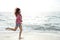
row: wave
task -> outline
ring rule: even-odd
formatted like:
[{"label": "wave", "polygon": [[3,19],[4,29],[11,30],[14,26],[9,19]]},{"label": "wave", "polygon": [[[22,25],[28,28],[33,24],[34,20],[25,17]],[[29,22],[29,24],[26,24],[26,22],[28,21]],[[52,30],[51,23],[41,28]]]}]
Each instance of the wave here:
[{"label": "wave", "polygon": [[[34,18],[33,19],[31,18],[31,19],[29,19],[30,22],[27,22],[27,24],[25,24],[26,22],[23,24],[23,27],[26,27],[27,29],[33,29],[33,30],[41,30],[41,31],[43,30],[43,31],[46,31],[46,30],[51,31],[54,30],[54,31],[60,31],[60,15],[48,15],[48,16],[43,16],[43,17],[41,16],[40,18],[38,15],[37,18],[36,17]],[[7,16],[8,14],[0,14],[0,21],[1,23],[0,23],[0,28],[2,28],[2,27],[5,28],[5,27],[14,27],[15,25],[14,19],[11,18],[10,15],[9,16]],[[28,23],[32,23],[31,25],[29,24],[29,25],[27,25]],[[28,19],[26,19],[28,21]],[[42,22],[40,23],[40,22]],[[25,20],[24,21],[25,21]],[[32,21],[32,22],[31,21]],[[34,23],[35,22],[35,23]],[[25,25],[24,25],[25,24]]]}]

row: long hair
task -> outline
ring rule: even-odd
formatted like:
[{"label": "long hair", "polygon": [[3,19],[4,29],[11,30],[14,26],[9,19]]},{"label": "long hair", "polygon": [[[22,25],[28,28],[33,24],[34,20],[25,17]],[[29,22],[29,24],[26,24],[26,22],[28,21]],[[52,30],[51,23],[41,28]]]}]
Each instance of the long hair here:
[{"label": "long hair", "polygon": [[15,16],[20,15],[21,16],[20,12],[21,14],[20,8],[16,8],[15,12]]}]

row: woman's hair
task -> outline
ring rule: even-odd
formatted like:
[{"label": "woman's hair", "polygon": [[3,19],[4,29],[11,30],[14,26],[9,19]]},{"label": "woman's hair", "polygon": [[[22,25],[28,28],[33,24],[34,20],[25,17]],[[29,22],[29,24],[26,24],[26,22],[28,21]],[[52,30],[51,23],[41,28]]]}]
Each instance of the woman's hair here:
[{"label": "woman's hair", "polygon": [[20,8],[16,8],[15,11],[15,16],[20,15]]}]

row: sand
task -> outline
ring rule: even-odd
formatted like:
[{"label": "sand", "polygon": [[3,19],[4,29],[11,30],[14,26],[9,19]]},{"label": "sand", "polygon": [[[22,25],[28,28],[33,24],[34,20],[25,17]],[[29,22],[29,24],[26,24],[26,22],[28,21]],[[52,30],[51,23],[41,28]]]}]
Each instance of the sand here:
[{"label": "sand", "polygon": [[[59,34],[51,33],[44,33],[32,31],[28,32],[23,32],[22,35],[23,39],[20,40],[23,40],[60,40],[60,35]],[[14,31],[10,32],[0,32],[0,40],[19,40],[18,38],[19,36],[18,37],[19,33],[17,32],[12,32]]]}]

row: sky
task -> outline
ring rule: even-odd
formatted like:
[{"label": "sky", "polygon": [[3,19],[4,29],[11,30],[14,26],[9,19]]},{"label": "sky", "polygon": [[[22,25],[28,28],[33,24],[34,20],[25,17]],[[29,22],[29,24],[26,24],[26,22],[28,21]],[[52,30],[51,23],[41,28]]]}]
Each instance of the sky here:
[{"label": "sky", "polygon": [[21,8],[22,12],[25,13],[38,13],[43,12],[56,11],[60,11],[60,0],[0,0],[0,11],[5,12],[14,12],[14,9],[17,7]]},{"label": "sky", "polygon": [[19,7],[21,10],[21,14],[22,12],[23,17],[29,17],[27,18],[31,17],[30,18],[37,16],[39,16],[43,15],[41,16],[48,15],[47,13],[41,13],[44,12],[53,12],[60,11],[60,0],[0,0],[0,12],[10,12],[14,13],[15,9],[15,8]]},{"label": "sky", "polygon": [[29,15],[34,14],[32,15],[37,14],[38,14],[38,15],[42,13],[40,12],[49,12],[56,11],[60,11],[60,0],[0,0],[0,12],[14,12],[16,7],[19,7],[21,9],[22,13],[22,14],[26,15],[25,14]]}]

